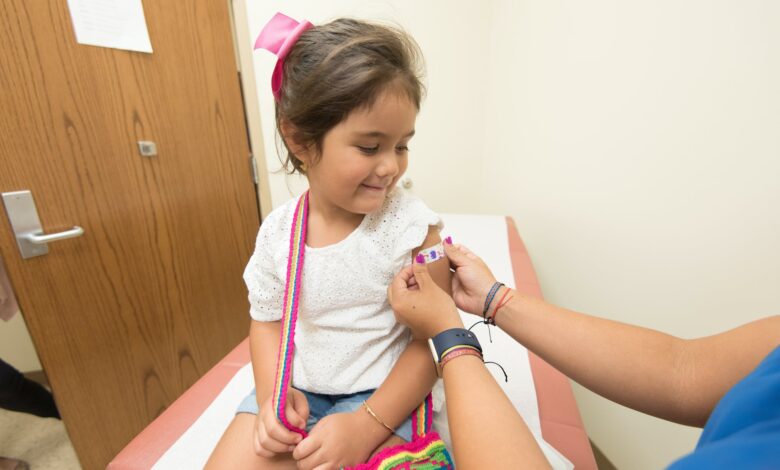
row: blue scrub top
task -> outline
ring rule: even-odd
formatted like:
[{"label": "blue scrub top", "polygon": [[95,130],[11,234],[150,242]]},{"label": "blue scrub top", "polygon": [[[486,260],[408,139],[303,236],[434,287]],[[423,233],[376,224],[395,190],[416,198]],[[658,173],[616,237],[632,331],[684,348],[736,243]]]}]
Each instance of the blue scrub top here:
[{"label": "blue scrub top", "polygon": [[755,370],[727,392],[714,409],[704,428],[695,451],[672,464],[669,470],[685,470],[723,468],[734,469],[780,469],[780,347],[777,347],[763,360]]}]

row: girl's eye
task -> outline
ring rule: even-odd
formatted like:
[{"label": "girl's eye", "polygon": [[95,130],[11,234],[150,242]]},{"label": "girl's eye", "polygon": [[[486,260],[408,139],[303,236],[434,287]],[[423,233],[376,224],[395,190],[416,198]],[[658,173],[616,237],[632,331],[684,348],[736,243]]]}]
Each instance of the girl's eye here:
[{"label": "girl's eye", "polygon": [[368,147],[358,146],[356,147],[360,150],[359,151],[367,155],[372,155],[376,154],[379,148],[379,146],[377,145],[373,147]]},{"label": "girl's eye", "polygon": [[400,152],[407,152],[409,151],[409,147],[406,145],[402,145],[404,146],[400,146],[396,147],[396,150]]}]

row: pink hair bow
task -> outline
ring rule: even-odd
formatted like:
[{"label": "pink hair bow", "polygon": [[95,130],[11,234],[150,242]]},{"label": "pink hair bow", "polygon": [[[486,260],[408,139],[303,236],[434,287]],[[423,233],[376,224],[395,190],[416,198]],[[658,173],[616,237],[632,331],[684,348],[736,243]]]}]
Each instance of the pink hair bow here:
[{"label": "pink hair bow", "polygon": [[284,60],[292,47],[303,32],[313,27],[309,21],[305,20],[298,22],[281,13],[277,13],[265,26],[259,35],[254,45],[254,49],[262,48],[267,50],[276,55],[278,59],[273,72],[271,80],[272,91],[276,100],[279,101],[281,97],[281,90],[283,75],[283,68]]}]

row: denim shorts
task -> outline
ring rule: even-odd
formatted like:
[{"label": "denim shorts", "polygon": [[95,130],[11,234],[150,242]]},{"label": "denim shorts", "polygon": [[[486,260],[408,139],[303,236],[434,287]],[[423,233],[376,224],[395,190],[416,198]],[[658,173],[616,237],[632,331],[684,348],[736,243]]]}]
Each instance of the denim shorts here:
[{"label": "denim shorts", "polygon": [[[306,426],[306,432],[310,431],[319,420],[328,415],[336,413],[351,412],[361,407],[362,403],[370,397],[374,392],[374,390],[359,392],[353,394],[333,395],[328,395],[309,392],[301,390],[307,400],[310,412]],[[243,400],[237,409],[235,413],[248,413],[256,415],[259,412],[256,397],[256,390],[253,389],[249,395]],[[411,415],[395,430],[395,434],[408,442],[412,441],[412,424]]]}]

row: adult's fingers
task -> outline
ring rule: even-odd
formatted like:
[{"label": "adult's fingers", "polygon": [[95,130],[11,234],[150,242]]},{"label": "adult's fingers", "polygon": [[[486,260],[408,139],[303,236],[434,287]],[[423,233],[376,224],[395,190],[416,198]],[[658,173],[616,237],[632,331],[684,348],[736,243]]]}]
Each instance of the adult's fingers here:
[{"label": "adult's fingers", "polygon": [[408,286],[410,282],[414,281],[414,274],[413,270],[412,265],[407,265],[398,273],[397,278],[402,281],[403,281],[406,286]]},{"label": "adult's fingers", "polygon": [[462,284],[459,277],[457,275],[453,275],[451,283],[452,289],[453,294],[462,290],[463,289]]},{"label": "adult's fingers", "polygon": [[470,258],[466,255],[471,252],[462,245],[443,244],[444,250],[450,262],[451,267],[455,269],[462,266],[469,264],[473,260],[473,256]]},{"label": "adult's fingers", "polygon": [[403,295],[408,289],[409,280],[413,278],[414,274],[410,265],[402,269],[393,279],[387,289],[388,300],[392,307],[395,297]]},{"label": "adult's fingers", "polygon": [[427,264],[424,263],[424,259],[420,260],[418,255],[418,259],[416,259],[412,266],[414,277],[420,289],[425,289],[429,284],[434,282],[431,277],[428,268]]}]

